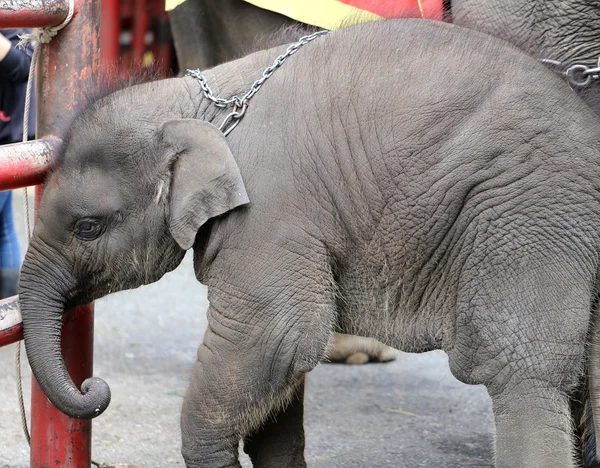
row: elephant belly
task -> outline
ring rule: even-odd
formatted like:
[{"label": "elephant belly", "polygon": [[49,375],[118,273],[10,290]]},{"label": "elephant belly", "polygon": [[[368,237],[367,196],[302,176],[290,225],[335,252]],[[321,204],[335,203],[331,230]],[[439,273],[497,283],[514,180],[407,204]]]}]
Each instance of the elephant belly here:
[{"label": "elephant belly", "polygon": [[433,311],[426,308],[420,308],[411,303],[410,298],[403,298],[402,287],[386,288],[363,288],[355,287],[350,290],[342,287],[338,307],[338,331],[347,334],[374,338],[387,345],[405,352],[424,352],[442,348],[443,325],[441,317]]}]

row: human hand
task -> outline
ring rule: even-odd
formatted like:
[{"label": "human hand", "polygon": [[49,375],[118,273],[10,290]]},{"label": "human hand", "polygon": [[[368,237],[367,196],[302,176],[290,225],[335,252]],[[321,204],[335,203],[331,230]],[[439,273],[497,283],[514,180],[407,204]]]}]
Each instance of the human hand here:
[{"label": "human hand", "polygon": [[11,47],[11,43],[0,31],[0,61],[4,59],[4,58],[8,53]]}]

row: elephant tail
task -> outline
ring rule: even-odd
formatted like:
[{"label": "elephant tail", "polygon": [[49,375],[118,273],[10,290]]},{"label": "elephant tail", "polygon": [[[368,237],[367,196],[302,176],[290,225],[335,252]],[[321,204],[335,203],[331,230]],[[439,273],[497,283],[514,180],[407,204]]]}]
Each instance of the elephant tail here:
[{"label": "elephant tail", "polygon": [[583,456],[584,468],[600,468],[600,311],[596,302],[592,315],[591,346],[588,361],[588,383],[587,396],[581,420],[582,433],[581,434],[582,456]]}]

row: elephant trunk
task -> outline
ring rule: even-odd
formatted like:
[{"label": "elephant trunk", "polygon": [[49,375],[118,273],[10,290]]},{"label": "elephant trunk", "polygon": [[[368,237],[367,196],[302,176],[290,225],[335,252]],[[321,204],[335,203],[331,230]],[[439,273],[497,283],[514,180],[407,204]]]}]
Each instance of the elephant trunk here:
[{"label": "elephant trunk", "polygon": [[[41,255],[30,245],[21,273],[19,299],[23,322],[25,346],[32,371],[41,388],[55,407],[72,418],[90,419],[99,415],[108,407],[110,400],[110,389],[103,380],[96,378],[86,379],[83,383],[81,392],[77,389],[67,371],[61,352],[61,340],[62,316],[64,312],[67,292],[73,289],[75,281],[69,279],[71,274],[57,274],[57,265],[39,261]],[[65,267],[61,271],[69,271]]]}]

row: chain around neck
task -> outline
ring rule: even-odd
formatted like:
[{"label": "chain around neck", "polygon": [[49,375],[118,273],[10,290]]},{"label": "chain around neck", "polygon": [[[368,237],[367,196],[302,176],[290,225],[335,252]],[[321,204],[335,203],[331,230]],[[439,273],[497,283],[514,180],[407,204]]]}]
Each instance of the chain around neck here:
[{"label": "chain around neck", "polygon": [[276,58],[272,65],[264,70],[261,77],[253,83],[247,93],[241,98],[235,95],[228,99],[215,97],[206,80],[199,69],[193,70],[187,70],[186,76],[191,76],[197,79],[201,87],[206,98],[210,100],[216,107],[225,108],[231,106],[233,110],[225,119],[221,125],[220,129],[226,137],[237,125],[244,115],[250,100],[257,93],[264,83],[274,72],[278,68],[292,55],[296,53],[299,48],[319,37],[328,33],[328,31],[319,31],[309,35],[301,37],[297,42],[289,46],[284,53]]}]

